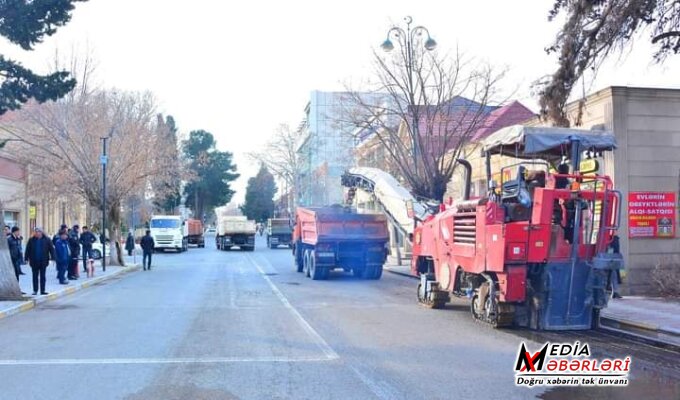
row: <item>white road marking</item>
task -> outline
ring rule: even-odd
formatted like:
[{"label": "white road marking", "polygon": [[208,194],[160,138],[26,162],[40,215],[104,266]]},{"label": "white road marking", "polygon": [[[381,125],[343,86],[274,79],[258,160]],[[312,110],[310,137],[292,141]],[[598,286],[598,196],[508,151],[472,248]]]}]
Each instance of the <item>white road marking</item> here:
[{"label": "white road marking", "polygon": [[388,384],[382,381],[378,382],[370,378],[359,370],[353,366],[348,366],[354,373],[370,390],[376,397],[382,400],[390,400],[398,398],[403,398],[403,396],[399,396],[399,392],[395,388]]},{"label": "white road marking", "polygon": [[229,273],[228,284],[229,296],[230,308],[237,308],[236,301],[236,289],[235,284],[234,273]]},{"label": "white road marking", "polygon": [[32,360],[28,359],[20,360],[0,360],[0,366],[21,366],[44,365],[105,365],[128,364],[221,364],[244,363],[294,363],[317,362],[325,362],[330,361],[328,357],[241,357],[208,357],[206,358],[137,358],[73,359],[40,359]]},{"label": "white road marking", "polygon": [[[271,289],[281,302],[296,319],[302,328],[315,340],[318,347],[322,350],[329,360],[339,359],[339,355],[335,352],[321,336],[302,316],[299,312],[290,302],[266,274],[262,267],[248,254],[247,256],[250,261],[260,273],[264,280],[267,282]],[[269,270],[273,269],[266,259],[262,262],[269,264]]]}]

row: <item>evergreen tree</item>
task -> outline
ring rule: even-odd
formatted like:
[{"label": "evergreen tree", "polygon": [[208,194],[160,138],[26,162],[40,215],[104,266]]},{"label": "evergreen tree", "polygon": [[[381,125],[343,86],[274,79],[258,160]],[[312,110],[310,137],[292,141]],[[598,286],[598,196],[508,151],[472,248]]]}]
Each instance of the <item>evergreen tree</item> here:
[{"label": "evergreen tree", "polygon": [[275,203],[274,202],[274,196],[277,190],[274,178],[264,164],[262,164],[256,176],[249,179],[246,191],[245,200],[245,204],[240,207],[241,211],[250,219],[258,221],[264,221],[274,216]]},{"label": "evergreen tree", "polygon": [[189,164],[189,168],[193,178],[185,187],[184,192],[187,198],[187,206],[192,207],[196,216],[200,218],[213,208],[228,203],[231,199],[234,193],[229,184],[239,177],[236,166],[232,160],[232,153],[219,151],[216,148],[216,143],[212,134],[203,130],[191,131],[188,139],[182,143],[183,153]]},{"label": "evergreen tree", "polygon": [[[540,98],[541,114],[559,126],[570,126],[570,121],[566,113],[566,105],[574,88],[587,72],[597,73],[604,60],[614,53],[625,49],[632,45],[641,33],[649,34],[651,43],[656,47],[655,60],[662,63],[668,56],[680,54],[680,2],[676,0],[554,0],[553,7],[549,14],[549,19],[564,21],[555,41],[546,51],[558,54],[558,66],[555,72],[547,78],[536,83]],[[583,114],[583,103],[581,101],[574,125],[580,125]]]},{"label": "evergreen tree", "polygon": [[[32,50],[35,45],[41,43],[44,37],[53,35],[57,29],[70,21],[72,12],[75,7],[74,3],[87,0],[2,0],[0,4],[0,35],[25,50]],[[75,86],[76,82],[66,71],[60,71],[45,75],[39,75],[24,67],[19,63],[0,55],[0,115],[10,110],[16,110],[29,100],[34,99],[40,103],[60,98],[72,90]]]},{"label": "evergreen tree", "polygon": [[176,168],[170,171],[171,179],[165,179],[161,182],[154,185],[154,190],[156,197],[154,201],[154,206],[158,209],[166,213],[172,214],[180,204],[181,199],[182,161],[179,153],[177,137],[178,129],[174,119],[170,114],[164,119],[160,113],[157,117],[159,129],[159,133],[166,141],[172,145],[171,147],[174,151],[172,156],[176,159]]}]

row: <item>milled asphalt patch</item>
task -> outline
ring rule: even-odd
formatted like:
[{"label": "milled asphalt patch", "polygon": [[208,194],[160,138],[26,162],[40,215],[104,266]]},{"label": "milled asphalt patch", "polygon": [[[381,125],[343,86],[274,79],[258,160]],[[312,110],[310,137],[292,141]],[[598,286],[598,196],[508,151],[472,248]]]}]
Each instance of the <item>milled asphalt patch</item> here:
[{"label": "milled asphalt patch", "polygon": [[63,297],[67,296],[94,285],[100,283],[127,273],[137,271],[141,268],[141,264],[136,264],[129,267],[122,268],[112,273],[96,277],[86,281],[76,283],[72,286],[70,286],[56,292],[51,293],[46,296],[41,296],[30,299],[4,309],[0,310],[0,319],[1,319],[23,312],[27,311],[33,308],[37,305]]},{"label": "milled asphalt patch", "polygon": [[[633,321],[628,319],[607,315],[601,315],[601,328],[606,330],[615,332],[629,337],[629,338],[645,340],[658,347],[662,347],[676,349],[680,348],[680,332],[639,321]],[[393,274],[415,279],[419,279],[413,275],[403,266],[396,266],[390,265],[384,267],[384,270]]]}]

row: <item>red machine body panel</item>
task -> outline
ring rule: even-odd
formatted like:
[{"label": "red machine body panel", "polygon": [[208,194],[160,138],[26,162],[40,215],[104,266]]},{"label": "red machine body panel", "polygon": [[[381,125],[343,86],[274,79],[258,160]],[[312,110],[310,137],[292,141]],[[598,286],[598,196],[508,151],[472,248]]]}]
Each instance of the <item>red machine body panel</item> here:
[{"label": "red machine body panel", "polygon": [[[412,274],[419,275],[417,257],[425,257],[434,261],[434,270],[437,281],[441,284],[442,289],[451,290],[457,269],[473,274],[494,273],[498,279],[501,302],[520,302],[525,300],[527,281],[527,264],[568,260],[571,255],[571,247],[562,227],[553,220],[557,211],[564,213],[564,205],[574,194],[570,189],[535,188],[530,219],[523,221],[505,222],[505,209],[497,203],[472,200],[451,206],[415,228],[412,265]],[[580,231],[578,251],[580,258],[589,261],[599,252],[605,251],[612,238],[609,232],[602,241],[595,240],[598,232],[589,232],[589,239],[584,231]],[[610,204],[616,201],[614,194],[603,191],[584,191],[579,193],[580,199],[602,203],[606,200]],[[611,209],[607,209],[600,217],[608,221],[612,219]],[[583,218],[591,218],[593,214],[583,211]],[[611,186],[609,179],[604,176],[605,185]]]}]

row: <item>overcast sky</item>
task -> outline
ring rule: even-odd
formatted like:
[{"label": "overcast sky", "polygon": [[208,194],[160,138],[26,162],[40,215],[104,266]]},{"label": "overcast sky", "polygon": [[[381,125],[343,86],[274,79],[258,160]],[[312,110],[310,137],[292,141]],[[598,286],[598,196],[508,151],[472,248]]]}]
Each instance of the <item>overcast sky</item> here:
[{"label": "overcast sky", "polygon": [[[56,47],[62,53],[91,49],[98,63],[97,79],[106,86],[129,90],[149,90],[157,96],[162,113],[173,114],[182,132],[203,128],[215,134],[220,149],[233,152],[242,177],[236,184],[236,201],[242,202],[246,180],[257,171],[244,155],[266,141],[278,124],[284,122],[296,126],[300,121],[311,90],[343,90],[343,82],[365,78],[370,72],[371,51],[384,40],[387,29],[410,14],[416,23],[427,26],[443,52],[460,47],[468,54],[510,69],[503,88],[536,112],[536,99],[531,96],[530,83],[554,69],[554,57],[546,55],[543,49],[550,44],[559,25],[546,21],[552,0],[515,1],[499,0],[453,1],[429,0],[256,1],[176,0],[91,0],[77,5],[72,21],[29,54],[0,40],[0,53],[10,56],[39,71],[45,71]],[[596,90],[611,85],[680,87],[678,76],[680,57],[660,66],[650,63],[652,51],[645,35],[630,52],[606,65],[590,88]]]}]

